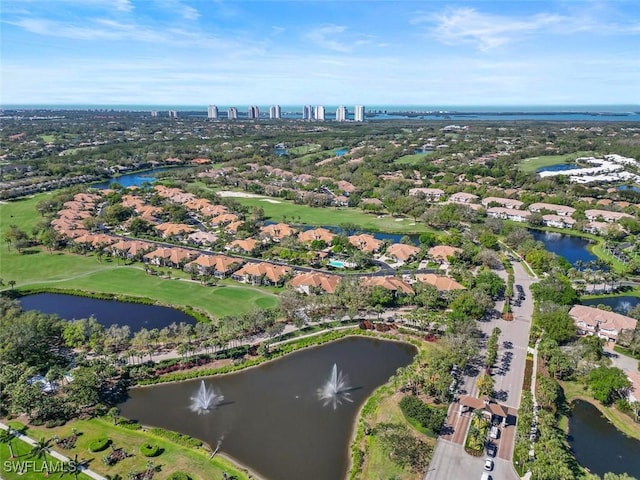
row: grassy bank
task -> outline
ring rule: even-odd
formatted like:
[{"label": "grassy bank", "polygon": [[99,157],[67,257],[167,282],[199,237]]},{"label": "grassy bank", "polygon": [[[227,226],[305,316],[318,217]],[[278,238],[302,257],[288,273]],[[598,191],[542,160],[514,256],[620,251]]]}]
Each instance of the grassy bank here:
[{"label": "grassy bank", "polygon": [[[234,475],[240,480],[251,478],[246,472],[241,471],[219,455],[209,461],[210,451],[206,446],[195,448],[183,447],[163,437],[158,436],[145,429],[133,430],[113,425],[113,421],[100,418],[94,418],[89,420],[76,420],[58,428],[30,427],[26,433],[33,438],[57,436],[63,438],[70,436],[74,428],[80,434],[74,449],[68,450],[57,450],[64,455],[73,457],[76,452],[79,459],[88,460],[90,468],[100,474],[113,476],[117,474],[126,479],[129,472],[139,472],[147,469],[147,463],[150,459],[160,471],[159,478],[167,478],[171,473],[179,471],[187,472],[195,479],[207,479],[222,478],[223,472]],[[101,452],[92,453],[88,449],[89,442],[102,437],[110,439],[114,448],[121,448],[133,455],[112,466],[106,466],[101,459],[110,452],[110,448]],[[140,452],[140,446],[147,443],[160,446],[162,454],[152,458],[145,457]]]}]

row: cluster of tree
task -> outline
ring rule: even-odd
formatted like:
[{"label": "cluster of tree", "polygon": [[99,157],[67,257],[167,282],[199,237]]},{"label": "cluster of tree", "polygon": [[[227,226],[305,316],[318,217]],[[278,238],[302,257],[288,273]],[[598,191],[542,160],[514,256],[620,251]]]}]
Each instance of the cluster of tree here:
[{"label": "cluster of tree", "polygon": [[487,359],[486,363],[487,367],[491,368],[495,363],[497,359],[498,351],[498,341],[501,331],[499,327],[494,327],[490,336],[487,341]]},{"label": "cluster of tree", "polygon": [[406,417],[416,422],[423,428],[430,432],[431,435],[438,435],[444,423],[446,416],[446,409],[439,407],[434,407],[425,403],[416,396],[404,396],[399,403],[400,408]]},{"label": "cluster of tree", "polygon": [[372,433],[379,442],[382,448],[389,456],[393,462],[404,468],[408,468],[416,472],[421,472],[425,470],[429,464],[434,448],[427,443],[411,434],[407,427],[397,423],[380,423],[374,428]]}]

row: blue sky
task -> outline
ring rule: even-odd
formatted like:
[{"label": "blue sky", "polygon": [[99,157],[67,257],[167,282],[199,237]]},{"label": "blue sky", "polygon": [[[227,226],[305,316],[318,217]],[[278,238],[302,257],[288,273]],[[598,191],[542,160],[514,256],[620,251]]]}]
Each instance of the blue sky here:
[{"label": "blue sky", "polygon": [[290,1],[144,0],[2,0],[0,25],[2,45],[0,99],[1,104],[93,104],[226,105],[267,104],[464,105],[640,104],[640,1],[590,1],[473,1],[461,2],[400,0]]}]

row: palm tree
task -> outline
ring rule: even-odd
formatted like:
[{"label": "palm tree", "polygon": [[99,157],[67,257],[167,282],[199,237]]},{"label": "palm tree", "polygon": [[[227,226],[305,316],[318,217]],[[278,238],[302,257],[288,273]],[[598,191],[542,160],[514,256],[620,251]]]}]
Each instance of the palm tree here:
[{"label": "palm tree", "polygon": [[9,449],[10,455],[10,459],[14,459],[15,457],[13,449],[12,441],[16,438],[16,434],[10,426],[7,430],[3,430],[0,434],[0,443],[7,443]]},{"label": "palm tree", "polygon": [[120,415],[120,410],[116,407],[112,407],[108,412],[108,416],[112,418],[114,426],[115,424],[116,426]]},{"label": "palm tree", "polygon": [[51,445],[51,439],[47,440],[42,436],[34,445],[31,451],[31,455],[36,457],[38,459],[43,458],[43,466],[45,470],[47,477],[49,474],[49,467],[47,461],[47,453],[49,453]]},{"label": "palm tree", "polygon": [[75,479],[77,480],[80,472],[83,465],[83,461],[78,461],[78,456],[76,452],[73,459],[66,462],[65,467],[63,471],[63,476],[65,472],[73,474]]}]

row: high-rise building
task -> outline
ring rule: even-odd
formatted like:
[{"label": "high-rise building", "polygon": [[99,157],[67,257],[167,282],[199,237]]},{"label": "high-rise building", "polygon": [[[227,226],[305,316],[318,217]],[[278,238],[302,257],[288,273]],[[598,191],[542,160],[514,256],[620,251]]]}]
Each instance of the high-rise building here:
[{"label": "high-rise building", "polygon": [[152,111],[151,112],[151,117],[158,117],[158,111],[154,110]]},{"label": "high-rise building", "polygon": [[315,119],[319,121],[324,121],[325,119],[325,107],[321,105],[319,105],[315,107]]},{"label": "high-rise building", "polygon": [[314,111],[312,106],[310,105],[305,105],[303,108],[303,119],[306,120],[312,120],[314,117]]},{"label": "high-rise building", "polygon": [[364,122],[365,118],[365,109],[363,105],[356,105],[354,109],[354,121],[357,122]]},{"label": "high-rise building", "polygon": [[336,111],[336,115],[335,120],[339,122],[343,122],[347,120],[348,116],[348,111],[346,107],[344,106],[339,106]]},{"label": "high-rise building", "polygon": [[208,118],[213,119],[218,119],[218,114],[219,114],[217,106],[213,105],[209,105],[208,108],[207,113]]},{"label": "high-rise building", "polygon": [[281,107],[278,105],[274,105],[270,107],[269,111],[269,115],[270,119],[280,119],[281,117]]},{"label": "high-rise building", "polygon": [[168,113],[169,117],[172,118],[177,118],[178,116],[178,112],[175,110],[169,110]]},{"label": "high-rise building", "polygon": [[238,118],[238,111],[236,107],[230,107],[228,110],[227,118],[230,120],[234,120]]},{"label": "high-rise building", "polygon": [[259,110],[258,106],[253,105],[255,106],[250,106],[248,110],[248,118],[251,119],[259,119]]}]

